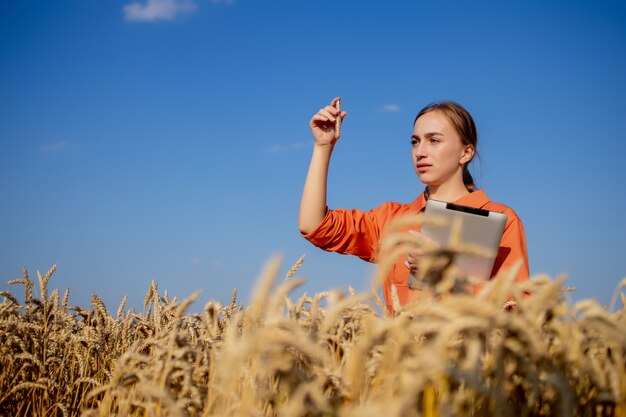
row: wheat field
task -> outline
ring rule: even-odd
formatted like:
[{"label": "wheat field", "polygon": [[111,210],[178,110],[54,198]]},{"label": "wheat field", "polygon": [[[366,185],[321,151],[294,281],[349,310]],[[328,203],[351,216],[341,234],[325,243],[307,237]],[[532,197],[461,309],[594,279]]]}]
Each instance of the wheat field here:
[{"label": "wheat field", "polygon": [[[437,297],[437,291],[446,291],[445,285],[432,289],[434,297],[425,297],[410,305],[398,306],[392,318],[374,290],[370,293],[334,290],[293,299],[289,296],[304,280],[296,276],[302,258],[281,278],[281,259],[275,256],[265,267],[248,304],[237,301],[236,290],[226,305],[210,300],[199,314],[186,313],[199,294],[180,300],[159,292],[156,282],[150,285],[141,312],[126,308],[124,298],[114,314],[94,292],[89,308],[69,306],[69,290],[48,290],[56,266],[33,282],[25,268],[21,278],[9,282],[24,288],[23,303],[9,292],[1,292],[0,317],[0,416],[278,416],[343,416],[347,417],[414,416],[626,416],[626,319],[623,290],[626,280],[619,286],[611,306],[605,307],[590,299],[570,305],[564,296],[563,279],[538,276],[522,284],[513,282],[513,273],[495,278],[476,296],[445,293],[445,297]],[[512,299],[516,300],[515,308],[505,309]]]}]

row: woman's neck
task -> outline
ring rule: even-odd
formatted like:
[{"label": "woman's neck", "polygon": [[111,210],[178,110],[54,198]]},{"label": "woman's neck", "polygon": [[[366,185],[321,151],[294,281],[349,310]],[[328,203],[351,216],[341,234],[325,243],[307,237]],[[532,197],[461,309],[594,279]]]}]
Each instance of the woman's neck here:
[{"label": "woman's neck", "polygon": [[453,202],[466,195],[470,193],[462,182],[461,184],[442,184],[438,186],[428,185],[429,199],[432,199],[447,202]]}]

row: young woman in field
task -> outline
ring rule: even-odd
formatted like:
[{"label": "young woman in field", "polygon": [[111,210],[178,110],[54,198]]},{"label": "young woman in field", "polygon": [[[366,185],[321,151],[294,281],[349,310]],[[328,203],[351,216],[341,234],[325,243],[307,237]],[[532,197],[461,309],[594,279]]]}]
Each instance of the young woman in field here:
[{"label": "young woman in field", "polygon": [[[522,222],[514,211],[505,205],[490,201],[483,190],[477,190],[468,168],[469,163],[476,153],[477,131],[471,115],[459,104],[452,102],[443,102],[430,105],[421,110],[416,117],[411,138],[413,164],[418,177],[427,188],[411,203],[387,202],[367,212],[358,210],[328,209],[326,199],[328,169],[332,153],[337,140],[335,133],[335,123],[344,119],[347,113],[339,110],[339,98],[335,98],[311,118],[310,125],[314,138],[314,148],[302,195],[299,216],[299,228],[305,238],[324,250],[354,255],[370,262],[377,262],[379,241],[389,221],[396,215],[422,212],[429,198],[507,214],[507,221],[492,273],[492,278],[502,269],[507,269],[521,263],[516,280],[528,280],[529,271],[525,236]],[[391,311],[391,286],[395,284],[400,304],[406,303],[417,295],[408,286],[409,273],[417,268],[419,253],[413,253],[396,262],[385,281],[383,288],[385,300]]]}]

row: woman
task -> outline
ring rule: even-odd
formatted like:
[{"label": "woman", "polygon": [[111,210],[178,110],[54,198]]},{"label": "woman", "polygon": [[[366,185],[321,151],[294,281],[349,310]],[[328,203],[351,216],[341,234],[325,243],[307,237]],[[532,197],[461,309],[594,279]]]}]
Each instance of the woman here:
[{"label": "woman", "polygon": [[[476,153],[477,133],[472,116],[460,105],[453,102],[443,102],[430,105],[421,110],[416,117],[411,138],[413,164],[417,175],[426,188],[412,203],[405,204],[388,202],[367,212],[341,209],[328,210],[326,202],[327,178],[329,163],[337,139],[335,135],[335,124],[343,119],[347,113],[339,110],[339,98],[334,98],[330,104],[317,112],[310,120],[310,126],[315,140],[313,153],[301,200],[299,219],[299,228],[305,238],[324,250],[354,255],[371,262],[376,262],[379,241],[389,221],[396,215],[422,212],[429,198],[507,214],[507,221],[492,273],[493,278],[502,268],[519,267],[516,279],[520,281],[528,279],[529,272],[525,236],[522,222],[514,211],[505,205],[490,201],[484,191],[477,190],[467,166]],[[408,286],[408,274],[417,268],[419,253],[413,253],[395,263],[384,284],[384,294],[388,309],[392,309],[391,286],[396,285],[398,299],[402,305],[413,298],[416,294]]]}]

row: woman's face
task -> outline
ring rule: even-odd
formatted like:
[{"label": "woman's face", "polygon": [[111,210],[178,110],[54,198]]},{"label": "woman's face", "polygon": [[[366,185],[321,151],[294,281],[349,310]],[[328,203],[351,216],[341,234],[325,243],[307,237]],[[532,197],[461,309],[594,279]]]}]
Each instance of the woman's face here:
[{"label": "woman's face", "polygon": [[463,165],[471,160],[474,151],[472,146],[463,144],[457,132],[451,124],[445,114],[440,111],[431,111],[419,117],[415,123],[412,138],[412,157],[415,169],[420,181],[427,185],[439,186],[453,180],[462,180]]}]

